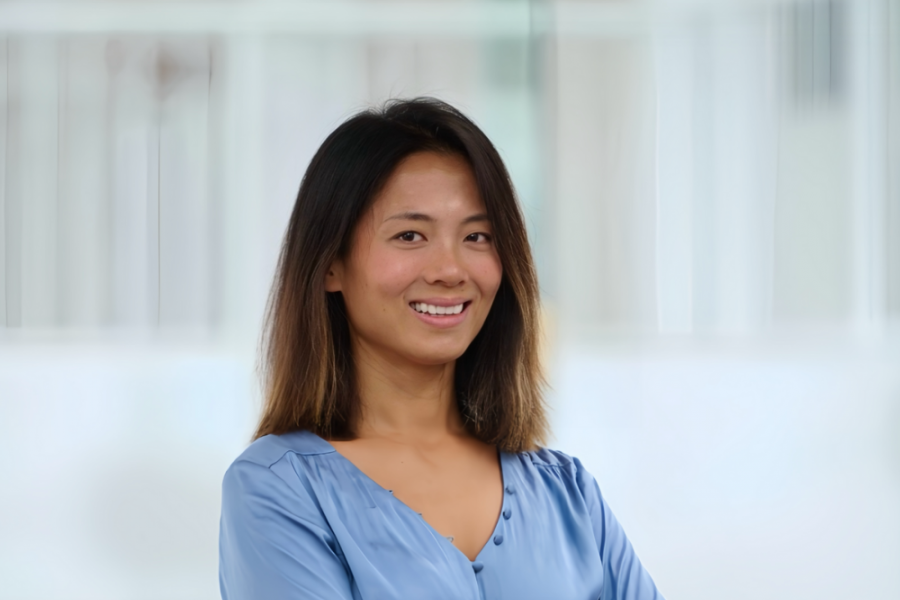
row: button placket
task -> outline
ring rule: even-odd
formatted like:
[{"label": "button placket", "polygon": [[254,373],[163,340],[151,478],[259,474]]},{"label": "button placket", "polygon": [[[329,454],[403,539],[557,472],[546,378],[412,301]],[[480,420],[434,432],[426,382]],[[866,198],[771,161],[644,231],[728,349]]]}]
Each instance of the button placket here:
[{"label": "button placket", "polygon": [[[502,511],[503,519],[508,521],[512,515],[512,510],[509,505],[509,500],[507,499],[504,503],[505,505]],[[502,533],[497,533],[493,538],[494,545],[498,546],[502,544],[504,540],[504,537]],[[507,484],[504,490],[507,495],[511,496],[515,494],[516,490],[515,486],[512,484]]]}]

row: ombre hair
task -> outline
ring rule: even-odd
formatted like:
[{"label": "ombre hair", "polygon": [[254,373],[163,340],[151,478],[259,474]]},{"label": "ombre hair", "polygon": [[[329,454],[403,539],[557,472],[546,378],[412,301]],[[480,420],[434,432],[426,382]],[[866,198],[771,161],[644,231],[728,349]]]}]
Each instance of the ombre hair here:
[{"label": "ombre hair", "polygon": [[449,153],[463,157],[471,168],[493,229],[493,240],[502,265],[502,279],[491,309],[479,333],[455,364],[455,397],[467,431],[478,439],[506,451],[525,451],[544,443],[547,429],[539,351],[539,291],[523,217],[507,171],[495,147],[475,124],[452,106],[431,98],[389,101],[383,108],[363,111],[348,119],[327,137],[313,158],[302,181],[284,239],[266,313],[261,358],[265,404],[255,437],[307,429],[327,439],[353,439],[359,401],[348,323],[341,293],[325,291],[325,276],[334,260],[348,255],[357,223],[404,157],[421,152]]}]

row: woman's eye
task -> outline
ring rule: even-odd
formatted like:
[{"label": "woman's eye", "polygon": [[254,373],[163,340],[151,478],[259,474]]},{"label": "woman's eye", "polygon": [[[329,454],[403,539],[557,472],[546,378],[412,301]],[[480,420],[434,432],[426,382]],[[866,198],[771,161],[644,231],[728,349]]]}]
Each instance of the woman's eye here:
[{"label": "woman's eye", "polygon": [[470,234],[465,238],[467,241],[478,242],[489,242],[491,239],[489,235],[484,233],[479,232]]},{"label": "woman's eye", "polygon": [[420,241],[423,237],[418,233],[411,231],[407,231],[409,232],[404,232],[399,235],[395,238],[405,242],[413,242]]}]

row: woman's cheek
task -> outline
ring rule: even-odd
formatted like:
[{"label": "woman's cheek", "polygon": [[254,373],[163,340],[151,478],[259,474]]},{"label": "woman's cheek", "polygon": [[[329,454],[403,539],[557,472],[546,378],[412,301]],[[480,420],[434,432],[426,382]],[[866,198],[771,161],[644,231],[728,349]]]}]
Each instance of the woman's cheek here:
[{"label": "woman's cheek", "polygon": [[413,257],[407,256],[403,253],[388,260],[381,267],[385,284],[388,285],[393,292],[398,293],[402,292],[416,281],[422,272],[424,266]]},{"label": "woman's cheek", "polygon": [[364,266],[366,278],[374,288],[385,294],[395,292],[405,268],[402,262],[397,256],[393,256],[387,252],[371,253]]},{"label": "woman's cheek", "polygon": [[473,273],[484,295],[493,295],[499,288],[502,278],[502,269],[499,259],[487,258],[483,261],[480,261],[473,269]]}]

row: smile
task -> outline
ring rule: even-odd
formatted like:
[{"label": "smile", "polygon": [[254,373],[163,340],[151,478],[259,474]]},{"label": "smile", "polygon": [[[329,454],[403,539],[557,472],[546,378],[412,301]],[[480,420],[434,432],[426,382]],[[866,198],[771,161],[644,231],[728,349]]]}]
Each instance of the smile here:
[{"label": "smile", "polygon": [[417,312],[422,314],[437,315],[456,315],[462,312],[466,303],[462,303],[450,306],[438,306],[420,302],[418,303],[410,303],[410,306]]}]

